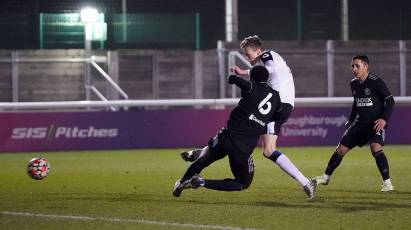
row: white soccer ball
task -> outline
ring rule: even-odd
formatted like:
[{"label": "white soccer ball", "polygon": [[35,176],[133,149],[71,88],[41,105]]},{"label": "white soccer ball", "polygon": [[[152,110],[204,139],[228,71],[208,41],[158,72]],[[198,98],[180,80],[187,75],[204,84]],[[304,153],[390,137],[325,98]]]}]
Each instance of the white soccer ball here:
[{"label": "white soccer ball", "polygon": [[47,159],[43,158],[33,158],[28,162],[27,171],[28,175],[32,178],[36,180],[41,180],[47,177],[49,173],[50,169],[50,165]]}]

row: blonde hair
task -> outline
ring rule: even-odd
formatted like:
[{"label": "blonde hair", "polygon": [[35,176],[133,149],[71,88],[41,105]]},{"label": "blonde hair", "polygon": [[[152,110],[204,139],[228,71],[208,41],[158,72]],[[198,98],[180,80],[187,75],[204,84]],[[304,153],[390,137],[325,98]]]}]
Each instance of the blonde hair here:
[{"label": "blonde hair", "polygon": [[261,40],[257,35],[254,35],[247,37],[243,39],[243,40],[240,44],[241,49],[245,49],[243,48],[248,47],[255,49],[259,48],[262,49],[263,49],[263,45]]}]

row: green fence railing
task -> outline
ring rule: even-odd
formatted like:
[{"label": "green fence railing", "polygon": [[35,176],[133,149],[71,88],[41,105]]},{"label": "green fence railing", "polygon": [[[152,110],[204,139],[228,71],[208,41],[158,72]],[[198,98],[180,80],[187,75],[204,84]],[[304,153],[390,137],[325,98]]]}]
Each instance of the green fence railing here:
[{"label": "green fence railing", "polygon": [[[200,19],[199,12],[195,14],[115,14],[109,16],[107,41],[115,47],[134,47],[138,48],[157,47],[165,48],[168,47],[174,47],[200,49]],[[50,48],[84,48],[84,22],[82,24],[79,13],[52,14],[45,14],[41,13],[39,19],[39,46],[41,49]],[[93,47],[97,46],[104,49],[104,40],[97,42],[93,42]],[[104,14],[101,19],[99,21],[104,22]]]},{"label": "green fence railing", "polygon": [[[41,13],[39,17],[39,46],[41,49],[48,48],[84,48],[84,36],[85,32],[84,25],[80,18],[80,14],[76,13],[52,14],[45,14]],[[93,46],[97,46],[100,48],[104,48],[104,42],[102,39],[101,41],[93,42]],[[99,21],[104,22],[104,14],[100,14]]]},{"label": "green fence railing", "polygon": [[108,29],[112,36],[112,42],[117,44],[121,43],[136,44],[162,44],[180,44],[187,47],[198,49],[200,49],[200,17],[198,13],[194,14],[125,14],[127,15],[117,14],[112,15],[111,22]]}]

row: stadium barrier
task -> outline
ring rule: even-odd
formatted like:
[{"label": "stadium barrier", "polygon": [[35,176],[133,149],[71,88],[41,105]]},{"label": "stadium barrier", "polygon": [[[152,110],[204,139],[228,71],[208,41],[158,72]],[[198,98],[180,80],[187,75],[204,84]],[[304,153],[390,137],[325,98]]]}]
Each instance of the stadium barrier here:
[{"label": "stadium barrier", "polygon": [[[108,101],[44,102],[0,103],[0,108],[4,110],[0,114],[0,152],[79,150],[153,148],[199,147],[206,144],[209,137],[214,136],[219,129],[224,126],[231,109],[223,106],[231,106],[237,103],[238,99],[203,99],[199,100],[142,100]],[[344,131],[344,126],[351,109],[352,98],[299,98],[294,112],[281,131],[279,145],[284,146],[295,146],[336,145]],[[397,104],[390,120],[387,135],[388,144],[411,144],[411,136],[404,131],[411,128],[411,98],[396,97]],[[111,111],[93,110],[69,111],[10,111],[18,109],[49,109],[105,107],[127,107],[128,110]],[[203,106],[196,109],[186,106]],[[142,108],[151,106],[155,108],[146,109]],[[204,107],[206,106],[216,107],[219,109]]]},{"label": "stadium barrier", "polygon": [[[121,100],[99,101],[61,101],[39,102],[0,102],[0,111],[20,109],[55,109],[86,108],[95,107],[93,108],[116,107],[135,107],[168,106],[208,106],[212,107],[231,106],[236,105],[240,98],[226,98],[224,99],[167,99],[145,100]],[[311,97],[309,98],[296,98],[295,103],[296,106],[300,106],[309,107],[313,106],[322,107],[330,107],[352,105],[352,97]],[[405,105],[411,105],[411,97],[395,97],[396,104]]]}]

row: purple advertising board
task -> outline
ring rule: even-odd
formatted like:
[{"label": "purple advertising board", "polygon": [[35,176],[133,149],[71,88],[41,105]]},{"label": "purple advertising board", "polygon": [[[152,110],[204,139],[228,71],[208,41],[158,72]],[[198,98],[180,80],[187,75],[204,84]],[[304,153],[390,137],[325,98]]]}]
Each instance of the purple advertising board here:
[{"label": "purple advertising board", "polygon": [[[205,145],[210,137],[214,136],[219,129],[223,127],[230,113],[230,109],[215,110],[209,109],[170,109],[166,110],[135,110],[111,112],[107,111],[67,112],[36,112],[0,113],[0,152],[32,151],[75,150],[120,149],[149,148],[199,147]],[[282,129],[278,145],[287,146],[296,146],[337,145],[345,129],[344,125],[350,112],[350,108],[346,107],[318,108],[300,107],[294,110],[292,115]],[[411,138],[405,130],[411,129],[411,107],[405,107],[397,106],[392,115],[387,133],[387,144],[411,144]]]}]

